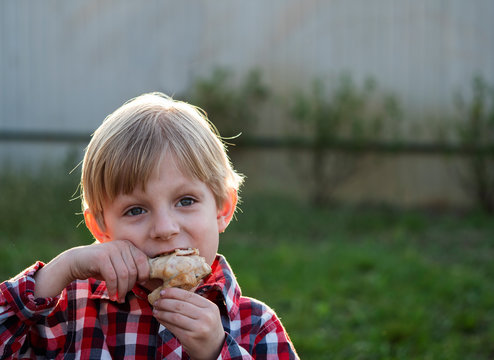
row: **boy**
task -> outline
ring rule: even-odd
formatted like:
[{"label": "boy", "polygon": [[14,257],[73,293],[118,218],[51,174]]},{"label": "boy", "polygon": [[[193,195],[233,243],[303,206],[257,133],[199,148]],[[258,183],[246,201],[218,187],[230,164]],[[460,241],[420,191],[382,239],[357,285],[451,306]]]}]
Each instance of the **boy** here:
[{"label": "boy", "polygon": [[[84,358],[251,359],[296,359],[297,355],[281,323],[272,310],[262,303],[242,296],[232,271],[224,258],[217,254],[220,233],[226,229],[234,213],[242,177],[233,170],[223,145],[204,116],[193,106],[154,93],[142,95],[126,103],[106,118],[94,134],[85,154],[82,168],[81,189],[86,225],[96,239],[96,244],[68,249],[45,265],[38,262],[13,279],[0,284],[0,357],[5,358]],[[149,279],[149,265],[147,259],[175,249],[195,247],[212,267],[212,273],[193,291],[171,288],[161,291],[159,300],[150,306],[146,295],[162,284],[160,280]]]}]

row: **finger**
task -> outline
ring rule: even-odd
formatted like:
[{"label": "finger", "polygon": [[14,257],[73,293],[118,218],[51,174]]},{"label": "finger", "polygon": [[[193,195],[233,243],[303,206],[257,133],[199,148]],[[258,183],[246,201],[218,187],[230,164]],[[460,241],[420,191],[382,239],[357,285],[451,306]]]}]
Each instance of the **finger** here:
[{"label": "finger", "polygon": [[154,308],[158,311],[181,314],[186,317],[193,319],[199,319],[202,309],[190,303],[178,300],[170,299],[161,299],[157,301],[156,300]]},{"label": "finger", "polygon": [[114,300],[116,299],[117,291],[117,284],[118,280],[116,271],[111,261],[103,261],[100,266],[100,271],[101,277],[106,283],[107,288],[109,297]]},{"label": "finger", "polygon": [[155,307],[153,310],[153,316],[160,322],[170,329],[173,328],[181,329],[183,331],[187,331],[192,332],[196,328],[199,321],[190,317],[186,314],[165,310]]},{"label": "finger", "polygon": [[117,277],[117,302],[123,302],[125,297],[128,290],[130,290],[128,286],[129,282],[128,280],[130,276],[126,265],[123,259],[123,255],[119,252],[110,257],[110,259],[112,264],[115,270]]},{"label": "finger", "polygon": [[122,279],[122,281],[128,280],[127,281],[127,288],[128,290],[132,289],[137,279],[137,268],[135,263],[134,258],[131,252],[131,247],[125,247],[122,251],[122,258],[127,271],[127,279]]},{"label": "finger", "polygon": [[190,332],[189,330],[185,330],[180,327],[170,323],[168,323],[164,321],[157,318],[158,321],[164,326],[177,338],[181,341],[182,345],[184,345],[184,339],[186,343],[187,341],[186,339],[190,338]]},{"label": "finger", "polygon": [[[213,311],[205,311],[205,317],[198,320],[195,320],[176,312],[160,311],[156,309],[154,315],[158,321],[164,325],[168,329],[179,339],[182,344],[191,353],[204,354],[204,352],[216,353],[224,339],[225,334],[217,308],[216,313]],[[207,350],[208,346],[211,349]]]},{"label": "finger", "polygon": [[135,266],[137,270],[137,281],[143,282],[149,279],[150,269],[148,258],[144,253],[135,246],[130,246],[130,250]]},{"label": "finger", "polygon": [[199,307],[189,302],[173,299],[164,299],[160,299],[154,303],[155,317],[169,324],[173,324],[185,330],[197,331],[197,325],[208,327],[217,322],[220,322],[220,316],[218,307],[213,303],[208,301],[209,307]]},{"label": "finger", "polygon": [[206,308],[210,306],[211,302],[207,299],[193,292],[178,288],[169,288],[161,290],[160,295],[161,299],[172,299],[181,301],[189,303],[201,308]]}]

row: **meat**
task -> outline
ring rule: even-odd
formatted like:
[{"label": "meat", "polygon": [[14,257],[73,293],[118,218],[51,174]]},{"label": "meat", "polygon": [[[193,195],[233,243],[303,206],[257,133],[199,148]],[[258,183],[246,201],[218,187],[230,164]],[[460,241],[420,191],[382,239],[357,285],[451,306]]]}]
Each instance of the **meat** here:
[{"label": "meat", "polygon": [[211,268],[206,262],[204,257],[199,256],[199,249],[191,248],[186,249],[177,249],[172,252],[153,258],[149,258],[150,272],[150,278],[163,279],[163,284],[148,295],[148,300],[152,305],[160,297],[159,293],[163,289],[171,287],[178,287],[186,290],[190,290],[197,286],[202,279],[211,273]]}]

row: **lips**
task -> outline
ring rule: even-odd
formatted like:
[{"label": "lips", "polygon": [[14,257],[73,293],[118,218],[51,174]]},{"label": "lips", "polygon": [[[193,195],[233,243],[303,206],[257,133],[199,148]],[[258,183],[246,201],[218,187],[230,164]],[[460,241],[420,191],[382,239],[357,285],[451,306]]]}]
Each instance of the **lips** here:
[{"label": "lips", "polygon": [[150,259],[154,259],[159,257],[168,255],[172,254],[176,252],[181,252],[179,253],[185,252],[197,250],[197,249],[192,248],[188,247],[178,247],[180,248],[176,248],[169,250],[164,251],[157,254],[153,257],[150,257]]}]

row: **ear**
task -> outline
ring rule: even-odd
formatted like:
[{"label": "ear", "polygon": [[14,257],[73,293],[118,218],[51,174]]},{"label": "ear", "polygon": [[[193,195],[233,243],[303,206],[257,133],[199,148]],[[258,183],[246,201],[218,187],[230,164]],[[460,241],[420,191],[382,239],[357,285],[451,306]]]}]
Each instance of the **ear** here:
[{"label": "ear", "polygon": [[96,218],[92,212],[88,209],[87,208],[84,212],[84,217],[86,226],[95,238],[97,240],[102,243],[102,242],[106,242],[111,240],[110,238],[104,230],[102,225]]},{"label": "ear", "polygon": [[231,189],[226,200],[224,202],[222,206],[218,211],[217,219],[218,225],[218,229],[220,233],[224,232],[231,220],[234,214],[236,207],[238,199],[238,195],[236,189]]}]

